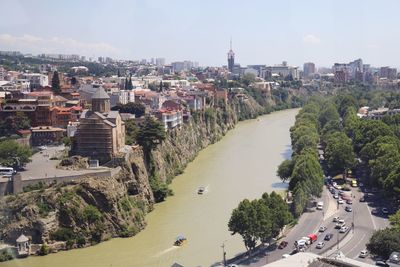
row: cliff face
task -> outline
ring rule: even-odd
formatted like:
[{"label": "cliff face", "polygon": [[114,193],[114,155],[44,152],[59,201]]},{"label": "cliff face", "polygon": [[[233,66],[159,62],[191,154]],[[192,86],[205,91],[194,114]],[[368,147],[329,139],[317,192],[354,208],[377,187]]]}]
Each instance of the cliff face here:
[{"label": "cliff face", "polygon": [[[120,171],[110,179],[98,178],[89,178],[83,181],[69,183],[65,185],[56,185],[48,188],[6,197],[0,200],[0,227],[1,239],[13,245],[20,234],[31,236],[33,243],[47,243],[52,249],[60,248],[58,240],[62,243],[61,249],[86,246],[117,236],[132,236],[145,227],[145,214],[152,210],[155,200],[149,183],[150,175],[146,167],[142,150],[137,148],[119,160]],[[170,182],[175,175],[180,173],[189,162],[193,160],[199,151],[209,145],[219,140],[241,119],[254,118],[266,110],[250,97],[245,99],[233,98],[229,105],[225,105],[192,114],[192,119],[181,127],[168,132],[166,140],[152,152],[157,176],[164,182]]]}]

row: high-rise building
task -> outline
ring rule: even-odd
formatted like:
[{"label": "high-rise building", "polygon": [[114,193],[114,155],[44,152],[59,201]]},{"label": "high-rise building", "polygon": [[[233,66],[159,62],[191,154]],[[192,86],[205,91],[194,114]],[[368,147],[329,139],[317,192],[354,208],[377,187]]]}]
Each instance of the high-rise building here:
[{"label": "high-rise building", "polygon": [[232,40],[230,40],[230,49],[228,53],[228,70],[231,72],[233,72],[234,68],[234,60],[235,54],[232,49]]},{"label": "high-rise building", "polygon": [[157,67],[161,67],[161,66],[165,65],[165,58],[156,58],[156,65]]},{"label": "high-rise building", "polygon": [[309,63],[304,63],[303,68],[303,74],[305,78],[307,78],[311,76],[311,75],[315,73],[315,64],[311,62],[307,62]]}]

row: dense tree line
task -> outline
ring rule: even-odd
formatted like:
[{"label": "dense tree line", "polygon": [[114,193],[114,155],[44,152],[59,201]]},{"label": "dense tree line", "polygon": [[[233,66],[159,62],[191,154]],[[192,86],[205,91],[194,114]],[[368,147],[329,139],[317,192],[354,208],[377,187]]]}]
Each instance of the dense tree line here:
[{"label": "dense tree line", "polygon": [[293,152],[292,159],[283,161],[278,168],[277,175],[284,181],[289,181],[289,190],[293,192],[293,198],[292,211],[295,216],[300,216],[307,206],[311,197],[319,197],[322,191],[323,181],[323,172],[318,160],[317,147],[319,140],[319,116],[321,109],[319,101],[314,99],[304,106],[296,117],[295,125],[290,129]]},{"label": "dense tree line", "polygon": [[278,236],[282,228],[287,224],[293,220],[292,215],[289,210],[288,206],[281,196],[274,192],[270,193],[272,194],[264,193],[260,199],[256,199],[252,201],[246,199],[240,202],[237,208],[234,209],[228,224],[229,229],[232,233],[232,235],[239,234],[242,236],[246,248],[251,250],[256,246],[258,242],[268,242],[273,238]]}]

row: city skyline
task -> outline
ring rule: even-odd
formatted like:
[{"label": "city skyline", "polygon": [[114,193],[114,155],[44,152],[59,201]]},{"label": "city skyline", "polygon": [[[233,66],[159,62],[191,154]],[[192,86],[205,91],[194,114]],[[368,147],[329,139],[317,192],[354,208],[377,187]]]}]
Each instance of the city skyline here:
[{"label": "city skyline", "polygon": [[18,50],[24,53],[40,54],[45,53],[78,54],[90,57],[107,56],[118,59],[140,60],[160,57],[166,58],[167,62],[189,60],[198,61],[203,66],[218,66],[227,65],[226,54],[229,50],[229,41],[232,36],[235,63],[243,65],[258,64],[275,65],[287,60],[288,64],[301,66],[306,62],[314,62],[317,67],[330,67],[336,62],[347,62],[360,58],[373,66],[386,66],[399,67],[400,57],[396,50],[400,43],[399,38],[386,29],[396,25],[399,21],[396,11],[400,5],[397,1],[343,1],[310,1],[299,3],[295,1],[252,1],[245,5],[235,1],[205,1],[186,4],[181,1],[120,1],[116,4],[105,1],[79,3],[75,1],[54,4],[50,1],[33,2],[24,0],[14,1],[5,0],[2,5],[7,11],[0,19],[0,50]]}]

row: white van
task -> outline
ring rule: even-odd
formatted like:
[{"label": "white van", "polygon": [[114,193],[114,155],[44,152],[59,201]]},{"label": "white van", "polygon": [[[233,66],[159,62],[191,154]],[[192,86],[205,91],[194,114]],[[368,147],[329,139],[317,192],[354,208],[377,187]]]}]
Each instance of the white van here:
[{"label": "white van", "polygon": [[323,202],[318,202],[317,205],[317,210],[322,210],[323,208]]},{"label": "white van", "polygon": [[9,167],[6,167],[0,166],[0,176],[9,177],[10,177],[16,173],[16,172],[13,168]]}]

